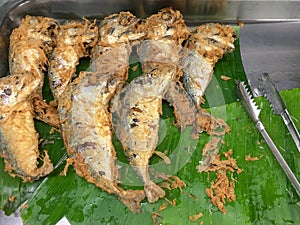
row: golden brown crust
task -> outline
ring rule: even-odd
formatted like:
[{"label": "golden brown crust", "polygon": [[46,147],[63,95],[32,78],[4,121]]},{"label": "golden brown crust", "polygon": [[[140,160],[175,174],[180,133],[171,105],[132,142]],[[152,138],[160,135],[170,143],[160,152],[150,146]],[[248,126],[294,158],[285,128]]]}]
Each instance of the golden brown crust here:
[{"label": "golden brown crust", "polygon": [[[18,105],[17,110],[13,111],[8,119],[2,123],[0,123],[0,136],[1,142],[0,146],[1,151],[1,155],[5,160],[5,167],[8,172],[13,176],[17,176],[21,177],[25,181],[31,181],[36,180],[48,174],[53,170],[53,166],[50,161],[48,154],[45,151],[45,156],[41,158],[38,148],[38,135],[35,130],[33,119],[33,105],[29,102],[23,102]],[[38,159],[43,159],[43,165],[38,169]]]},{"label": "golden brown crust", "polygon": [[[28,44],[32,44],[36,49],[40,48],[48,55],[52,50],[56,43],[56,39],[55,38],[58,32],[59,23],[55,20],[51,18],[39,16],[31,16],[27,15],[26,17],[22,19],[21,24],[17,28],[13,30],[10,36],[10,49],[13,49],[21,43],[25,46]],[[13,57],[10,58],[13,60]]]},{"label": "golden brown crust", "polygon": [[98,28],[96,25],[96,21],[92,22],[86,20],[80,21],[68,21],[60,27],[59,32],[57,36],[57,45],[54,50],[50,60],[50,67],[48,72],[51,90],[55,98],[58,99],[65,89],[70,82],[73,75],[74,76],[76,71],[76,67],[79,63],[80,58],[89,56],[91,51],[96,44],[98,40]]},{"label": "golden brown crust", "polygon": [[140,26],[140,29],[147,31],[144,39],[155,40],[163,40],[167,42],[170,41],[174,42],[179,45],[185,40],[186,40],[190,32],[184,21],[183,17],[180,11],[176,10],[171,7],[169,7],[160,10],[157,14],[152,15],[146,19],[145,23]]},{"label": "golden brown crust", "polygon": [[197,53],[205,58],[214,66],[216,62],[224,56],[224,54],[235,49],[233,44],[236,37],[236,33],[232,26],[226,25],[222,25],[218,23],[209,23],[196,27],[192,32],[192,34],[186,42],[185,47],[191,50],[194,49],[198,52]]},{"label": "golden brown crust", "polygon": [[121,12],[119,13],[110,15],[104,18],[101,22],[99,28],[100,37],[99,44],[104,47],[108,47],[109,46],[113,47],[115,44],[119,43],[127,44],[132,42],[138,40],[145,35],[145,30],[141,29],[140,24],[140,19],[135,16],[129,12]]}]

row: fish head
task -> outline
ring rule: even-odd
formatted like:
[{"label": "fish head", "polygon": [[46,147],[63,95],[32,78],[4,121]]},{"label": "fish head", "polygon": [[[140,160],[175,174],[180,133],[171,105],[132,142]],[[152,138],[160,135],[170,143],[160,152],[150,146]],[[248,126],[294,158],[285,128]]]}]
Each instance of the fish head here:
[{"label": "fish head", "polygon": [[186,39],[189,34],[189,30],[185,23],[182,15],[180,11],[176,10],[171,7],[167,7],[169,8],[164,8],[160,10],[157,14],[154,14],[147,18],[145,26],[145,30],[147,30],[147,39],[157,40],[162,39],[166,40],[177,41],[181,45],[182,41]]},{"label": "fish head", "polygon": [[100,39],[102,43],[109,44],[109,45],[117,43],[126,43],[137,40],[144,36],[145,32],[141,29],[138,28],[142,20],[138,18],[129,12],[119,12],[121,13],[111,15],[107,17],[101,22],[100,27]]}]

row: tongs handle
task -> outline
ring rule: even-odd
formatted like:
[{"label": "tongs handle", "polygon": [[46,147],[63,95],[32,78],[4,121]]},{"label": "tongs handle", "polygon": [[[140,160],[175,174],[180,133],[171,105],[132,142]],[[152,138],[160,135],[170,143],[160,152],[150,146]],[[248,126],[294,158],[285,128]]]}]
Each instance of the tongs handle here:
[{"label": "tongs handle", "polygon": [[300,184],[297,179],[296,177],[281,154],[272,140],[265,129],[265,128],[261,121],[259,121],[255,124],[257,128],[258,129],[265,140],[267,144],[283,170],[285,173],[287,177],[292,184],[298,195],[300,198]]}]

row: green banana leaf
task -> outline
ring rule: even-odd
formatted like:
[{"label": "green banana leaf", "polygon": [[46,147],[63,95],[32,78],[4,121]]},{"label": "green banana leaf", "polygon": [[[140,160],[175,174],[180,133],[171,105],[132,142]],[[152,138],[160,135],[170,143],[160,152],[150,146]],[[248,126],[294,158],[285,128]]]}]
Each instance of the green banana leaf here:
[{"label": "green banana leaf", "polygon": [[[237,180],[235,189],[236,201],[226,203],[225,207],[228,212],[224,214],[217,209],[206,195],[205,190],[215,178],[215,173],[198,173],[196,168],[202,158],[202,147],[212,138],[204,132],[197,141],[190,139],[190,126],[180,133],[174,125],[174,117],[171,108],[165,103],[160,129],[160,138],[157,150],[165,152],[171,158],[171,164],[167,165],[159,158],[155,156],[151,159],[151,167],[156,171],[179,176],[187,185],[181,189],[166,190],[166,198],[171,201],[177,200],[174,206],[164,198],[151,205],[146,200],[142,204],[142,213],[133,215],[115,196],[107,194],[77,175],[71,166],[66,176],[59,176],[65,165],[65,151],[61,137],[59,133],[49,134],[50,127],[40,122],[36,122],[36,126],[43,141],[40,145],[40,150],[47,149],[56,168],[50,175],[39,181],[32,183],[22,183],[20,179],[10,177],[4,170],[4,162],[0,159],[0,207],[8,214],[12,213],[24,202],[21,214],[24,224],[55,224],[64,217],[72,224],[118,224],[122,225],[147,224],[216,224],[298,224],[300,220],[300,213],[299,198],[263,139],[248,116],[235,95],[235,80],[246,80],[239,49],[238,39],[235,43],[236,49],[233,53],[227,54],[216,66],[213,79],[207,90],[205,107],[216,117],[223,118],[231,128],[230,132],[223,137],[223,142],[220,148],[220,152],[226,152],[231,149],[239,167],[244,170],[241,174],[233,173],[233,178]],[[266,100],[262,97],[254,99],[262,110],[260,117],[273,140],[280,150],[296,176],[300,179],[300,155],[280,117],[273,114]],[[121,166],[122,187],[140,189],[141,183],[129,166],[127,160],[122,151],[120,143],[114,137],[114,142],[118,159],[117,163]],[[300,88],[281,92],[288,108],[298,128],[300,128]],[[140,68],[132,70],[138,63],[134,60],[130,70],[132,78],[136,76],[141,72]],[[245,160],[245,155],[258,156],[260,160],[251,162]],[[203,213],[202,217],[194,221],[189,220],[189,216],[198,214]],[[44,87],[44,95],[50,100],[49,89]],[[226,81],[220,78],[222,74],[232,78]],[[15,196],[15,200],[11,202],[7,199],[11,196]],[[163,203],[167,206],[164,210],[159,210]],[[156,215],[156,222],[151,216]]]}]

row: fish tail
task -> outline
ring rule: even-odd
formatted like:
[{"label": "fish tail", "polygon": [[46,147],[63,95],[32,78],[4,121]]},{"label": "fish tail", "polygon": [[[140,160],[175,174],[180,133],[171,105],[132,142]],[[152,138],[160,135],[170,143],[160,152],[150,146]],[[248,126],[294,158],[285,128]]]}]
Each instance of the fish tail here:
[{"label": "fish tail", "polygon": [[149,202],[149,203],[153,203],[157,201],[160,197],[161,198],[165,196],[165,191],[151,180],[149,176],[148,167],[148,165],[138,165],[140,166],[135,166],[135,168],[140,175],[143,180],[144,184],[144,188],[146,196]]},{"label": "fish tail", "polygon": [[144,189],[149,203],[153,203],[157,201],[159,198],[163,198],[165,195],[165,191],[160,187],[152,181],[147,181],[149,182],[145,183]]},{"label": "fish tail", "polygon": [[124,190],[121,195],[118,196],[118,199],[133,212],[135,213],[139,213],[141,211],[140,206],[141,201],[146,197],[145,194],[144,190]]}]

